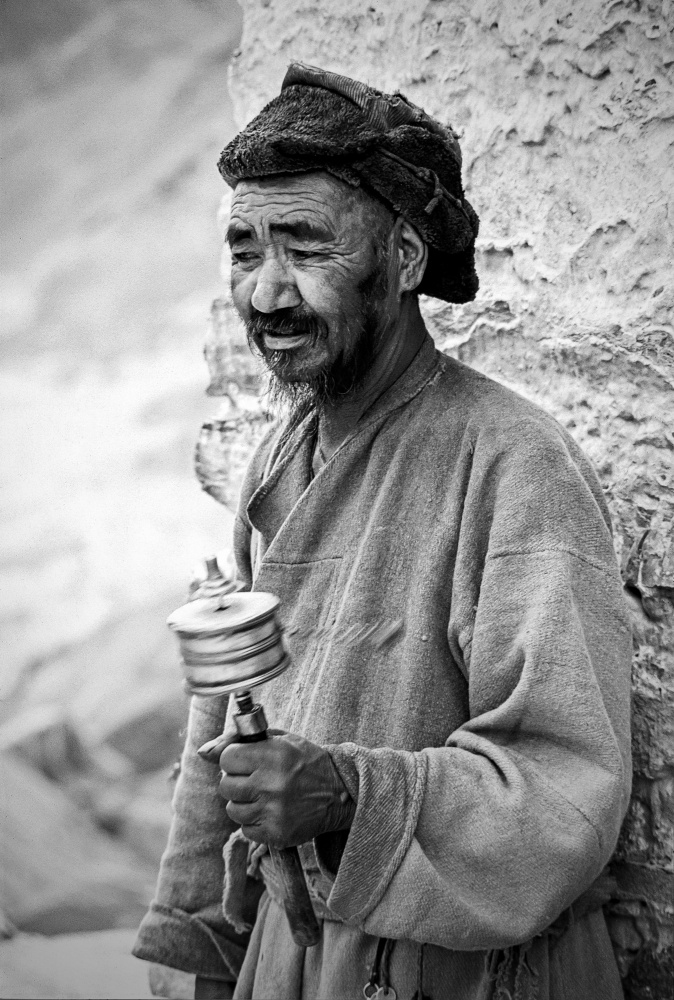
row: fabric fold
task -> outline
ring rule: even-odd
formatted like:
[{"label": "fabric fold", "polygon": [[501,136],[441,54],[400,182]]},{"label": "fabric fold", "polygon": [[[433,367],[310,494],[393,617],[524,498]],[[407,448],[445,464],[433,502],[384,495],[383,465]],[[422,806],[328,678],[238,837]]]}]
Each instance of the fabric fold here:
[{"label": "fabric fold", "polygon": [[252,930],[252,924],[244,914],[246,897],[247,877],[260,879],[259,870],[262,857],[269,852],[266,844],[257,844],[248,840],[239,827],[228,839],[223,850],[224,872],[222,910],[224,917],[234,928],[237,933],[244,934]]},{"label": "fabric fold", "polygon": [[141,924],[132,953],[137,958],[197,975],[230,983],[235,983],[246,953],[247,937],[238,942],[217,933],[205,920],[176,908],[153,903]]},{"label": "fabric fold", "polygon": [[[249,937],[248,933],[238,933],[222,913],[222,890],[224,874],[223,846],[236,827],[227,815],[226,804],[219,794],[219,770],[217,764],[202,759],[196,752],[200,745],[222,734],[227,710],[227,698],[206,698],[192,697],[186,739],[181,759],[181,767],[173,798],[174,814],[168,843],[162,858],[155,899],[140,926],[133,952],[136,957],[211,978],[234,982],[241,966]],[[245,875],[240,887],[243,922],[253,924],[263,886]]]}]

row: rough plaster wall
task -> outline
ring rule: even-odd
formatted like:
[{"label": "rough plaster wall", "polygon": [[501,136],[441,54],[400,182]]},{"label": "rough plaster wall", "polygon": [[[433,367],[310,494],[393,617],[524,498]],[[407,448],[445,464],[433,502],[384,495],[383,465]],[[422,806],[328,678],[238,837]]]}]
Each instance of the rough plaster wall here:
[{"label": "rough plaster wall", "polygon": [[[478,264],[482,287],[476,303],[456,308],[428,299],[423,306],[438,346],[538,402],[567,426],[595,462],[614,516],[616,548],[629,594],[635,627],[634,688],[635,789],[614,864],[620,895],[611,908],[610,923],[628,993],[633,998],[669,996],[672,967],[672,840],[674,824],[673,708],[674,704],[674,553],[672,549],[674,490],[673,196],[674,192],[674,12],[669,1],[572,0],[389,0],[368,5],[356,0],[242,0],[245,28],[230,79],[239,124],[247,122],[278,89],[288,61],[299,59],[366,80],[385,90],[398,89],[461,132],[466,191],[481,217]],[[210,356],[229,366],[229,388],[244,403],[255,377],[241,374],[243,342],[228,318],[231,307],[225,300],[214,311],[213,332],[227,330],[227,338],[211,337]],[[208,479],[209,446],[217,466],[223,447],[238,466],[256,433],[234,405],[234,419],[215,426],[202,439],[203,478]],[[232,502],[226,487],[220,499]]]}]

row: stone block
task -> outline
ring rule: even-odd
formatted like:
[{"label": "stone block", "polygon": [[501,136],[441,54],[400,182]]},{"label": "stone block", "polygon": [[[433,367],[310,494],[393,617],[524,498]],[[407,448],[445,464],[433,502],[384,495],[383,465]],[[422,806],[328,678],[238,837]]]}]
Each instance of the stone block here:
[{"label": "stone block", "polygon": [[101,741],[129,759],[138,773],[146,773],[171,764],[180,756],[184,739],[184,731],[187,720],[187,701],[178,683],[173,691],[163,692],[156,690],[147,692],[144,696],[126,703],[123,712],[116,713],[105,728],[100,730]]},{"label": "stone block", "polygon": [[0,996],[17,998],[17,1000],[63,1000],[66,996],[70,1000],[144,1000],[152,996],[148,983],[149,966],[131,955],[135,930],[110,930],[90,933],[65,934],[53,938],[36,935],[21,934],[10,941],[0,942]]},{"label": "stone block", "polygon": [[75,727],[58,706],[42,705],[33,708],[5,721],[0,727],[0,753],[13,752],[54,781],[62,781],[88,770],[93,763]]},{"label": "stone block", "polygon": [[2,817],[0,844],[0,868],[3,873],[3,909],[9,920],[21,930],[49,934],[138,925],[151,897],[155,873],[154,867],[130,849],[103,833],[86,813],[73,804],[60,787],[13,755],[5,754],[0,759],[0,810]]}]

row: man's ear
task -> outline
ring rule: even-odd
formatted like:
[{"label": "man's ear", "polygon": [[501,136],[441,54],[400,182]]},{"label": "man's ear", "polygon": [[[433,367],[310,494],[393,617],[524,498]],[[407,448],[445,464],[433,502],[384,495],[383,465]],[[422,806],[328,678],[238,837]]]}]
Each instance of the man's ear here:
[{"label": "man's ear", "polygon": [[395,226],[397,239],[399,268],[398,273],[398,288],[400,296],[413,291],[418,288],[423,278],[427,264],[428,256],[428,250],[427,246],[415,228],[403,217],[399,216],[396,220]]}]

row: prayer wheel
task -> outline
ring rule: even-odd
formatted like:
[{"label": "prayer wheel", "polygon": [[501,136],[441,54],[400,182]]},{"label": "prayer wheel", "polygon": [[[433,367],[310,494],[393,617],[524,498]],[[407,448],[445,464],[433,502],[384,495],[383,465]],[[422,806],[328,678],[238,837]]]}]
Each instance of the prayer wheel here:
[{"label": "prayer wheel", "polygon": [[[198,696],[234,695],[238,708],[234,718],[241,743],[267,739],[267,723],[262,706],[253,702],[250,690],[279,675],[290,666],[290,659],[277,614],[280,602],[274,595],[260,592],[238,592],[220,573],[215,556],[206,560],[208,576],[189,602],[178,609],[166,621],[179,638],[187,691]],[[303,947],[315,945],[320,938],[320,928],[312,906],[297,848],[278,849],[270,846],[269,850],[284,890],[286,912],[295,943]]]}]

